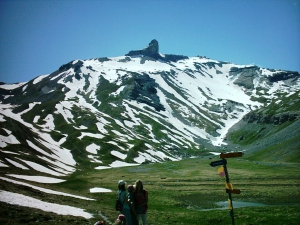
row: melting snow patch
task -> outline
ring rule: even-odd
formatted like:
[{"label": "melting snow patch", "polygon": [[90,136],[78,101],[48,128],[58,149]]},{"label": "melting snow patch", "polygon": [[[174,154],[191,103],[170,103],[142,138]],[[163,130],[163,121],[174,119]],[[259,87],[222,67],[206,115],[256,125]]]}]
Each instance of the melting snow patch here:
[{"label": "melting snow patch", "polygon": [[147,151],[148,153],[154,156],[156,156],[164,160],[167,158],[173,161],[177,161],[180,160],[169,156],[168,156],[164,153],[160,151],[148,150]]},{"label": "melting snow patch", "polygon": [[1,113],[0,118],[0,122],[5,122],[7,120],[5,120],[3,115]]},{"label": "melting snow patch", "polygon": [[78,216],[83,217],[89,219],[93,217],[90,213],[84,212],[84,210],[79,208],[63,205],[45,202],[37,199],[20,194],[15,193],[6,191],[0,191],[0,200],[1,202],[5,202],[14,205],[19,205],[27,207],[34,208],[48,212],[52,212],[61,215],[67,215]]},{"label": "melting snow patch", "polygon": [[50,177],[40,176],[29,176],[23,175],[9,174],[5,174],[8,176],[14,177],[20,179],[22,179],[35,182],[44,183],[60,183],[66,181],[64,180]]},{"label": "melting snow patch", "polygon": [[55,191],[48,189],[39,187],[22,182],[17,181],[10,179],[2,177],[0,177],[0,179],[16,184],[25,186],[30,187],[37,190],[41,191],[45,193],[59,195],[65,196],[72,197],[85,200],[96,200],[94,199],[88,198],[80,196],[70,194],[61,192]]},{"label": "melting snow patch", "polygon": [[36,123],[37,123],[40,118],[40,116],[35,116],[33,122]]},{"label": "melting snow patch", "polygon": [[0,160],[0,167],[9,167],[9,166],[5,164]]},{"label": "melting snow patch", "polygon": [[57,110],[57,111],[54,112],[57,114],[61,114],[64,118],[66,122],[70,124],[69,118],[72,122],[74,122],[73,119],[74,116],[73,115],[69,109],[70,108],[73,106],[68,102],[66,101],[63,102],[59,103],[61,104],[56,104],[55,106]]},{"label": "melting snow patch", "polygon": [[40,104],[42,103],[40,102],[32,102],[34,103],[29,103],[29,108],[17,114],[21,115],[26,113],[30,111],[35,105]]},{"label": "melting snow patch", "polygon": [[75,127],[73,128],[80,130],[87,129],[89,128],[83,125],[82,125],[78,127],[73,126]]},{"label": "melting snow patch", "polygon": [[100,146],[97,145],[93,143],[93,144],[90,145],[86,147],[86,151],[87,151],[93,154],[97,154],[97,150],[100,150]]},{"label": "melting snow patch", "polygon": [[6,136],[0,135],[0,147],[4,148],[5,146],[6,148],[7,144],[20,144],[20,143],[17,139],[16,137],[11,134],[11,131],[4,129],[9,135],[10,136]]},{"label": "melting snow patch", "polygon": [[101,134],[96,134],[84,132],[82,132],[80,137],[77,138],[81,140],[81,139],[86,136],[93,137],[99,139],[101,139],[105,137]]},{"label": "melting snow patch", "polygon": [[111,151],[111,154],[123,160],[128,156],[125,154],[123,154],[117,151]]},{"label": "melting snow patch", "polygon": [[19,87],[27,83],[28,82],[23,82],[25,83],[10,84],[8,84],[0,85],[0,89],[1,88],[8,90],[11,90]]},{"label": "melting snow patch", "polygon": [[23,93],[25,91],[28,85],[24,85],[22,89]]},{"label": "melting snow patch", "polygon": [[37,84],[38,83],[47,76],[50,74],[45,74],[47,75],[42,75],[36,78],[33,82],[33,84]]},{"label": "melting snow patch", "polygon": [[11,154],[19,155],[21,154],[9,151],[5,151],[1,150],[0,151],[4,153]]},{"label": "melting snow patch", "polygon": [[111,167],[107,166],[97,166],[99,167],[95,167],[95,169],[100,169],[98,170],[105,169],[111,169]]},{"label": "melting snow patch", "polygon": [[31,167],[35,170],[40,172],[45,173],[56,176],[63,176],[66,174],[59,173],[46,167],[34,162],[29,161],[20,159],[18,159],[22,161]]},{"label": "melting snow patch", "polygon": [[91,162],[101,163],[103,162],[97,159],[98,156],[91,155],[87,155],[89,156],[87,157],[91,159]]},{"label": "melting snow patch", "polygon": [[14,165],[14,166],[25,170],[29,170],[29,169],[21,164],[14,161],[10,159],[6,158],[5,158],[8,162]]},{"label": "melting snow patch", "polygon": [[96,188],[91,188],[90,191],[90,193],[100,193],[113,192],[109,189],[102,188],[94,187]]},{"label": "melting snow patch", "polygon": [[44,128],[45,132],[46,131],[54,130],[55,129],[54,118],[52,114],[48,114],[43,121],[47,122],[43,125],[39,125],[39,126]]},{"label": "melting snow patch", "polygon": [[114,168],[119,167],[134,166],[136,166],[140,164],[128,163],[120,161],[119,162],[118,160],[114,162],[109,165]]},{"label": "melting snow patch", "polygon": [[105,124],[103,123],[97,122],[96,125],[99,131],[99,132],[107,134],[109,132],[104,128]]},{"label": "melting snow patch", "polygon": [[76,165],[76,163],[70,150],[63,148],[60,147],[58,142],[56,142],[52,139],[50,135],[45,133],[40,133],[40,137],[45,138],[43,139],[48,140],[48,142],[41,139],[39,140],[38,141],[47,148],[52,150],[55,154],[56,158],[66,164],[71,165]]}]

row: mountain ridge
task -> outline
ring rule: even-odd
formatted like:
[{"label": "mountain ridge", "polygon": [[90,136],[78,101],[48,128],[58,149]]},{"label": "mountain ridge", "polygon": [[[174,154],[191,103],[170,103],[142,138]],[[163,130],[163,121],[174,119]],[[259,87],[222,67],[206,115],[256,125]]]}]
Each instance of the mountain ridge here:
[{"label": "mountain ridge", "polygon": [[[228,132],[240,121],[246,120],[261,110],[271,108],[279,101],[283,102],[291,96],[295,95],[294,104],[299,104],[300,79],[298,72],[267,69],[252,65],[238,65],[228,62],[223,62],[199,56],[191,57],[157,53],[159,49],[157,40],[152,40],[145,49],[131,51],[125,56],[96,58],[85,60],[74,60],[61,66],[51,74],[43,75],[22,84],[8,85],[4,84],[0,85],[1,115],[1,163],[7,166],[15,166],[6,159],[15,160],[23,166],[28,166],[26,157],[15,159],[11,153],[17,144],[11,144],[7,139],[10,135],[2,129],[10,130],[14,120],[19,122],[19,126],[29,127],[30,136],[22,137],[17,131],[11,130],[12,134],[30,154],[40,152],[34,158],[49,169],[68,173],[83,165],[98,168],[105,167],[112,168],[117,165],[129,165],[170,160],[179,160],[186,157],[209,155],[210,151],[222,151],[229,148]],[[41,161],[44,156],[38,155],[44,152],[64,152],[74,160],[71,165],[72,169],[66,170],[71,164],[65,163],[62,156],[55,159],[49,155]],[[282,123],[297,121],[300,117],[296,106],[296,113],[292,115],[293,120],[285,119]]]}]

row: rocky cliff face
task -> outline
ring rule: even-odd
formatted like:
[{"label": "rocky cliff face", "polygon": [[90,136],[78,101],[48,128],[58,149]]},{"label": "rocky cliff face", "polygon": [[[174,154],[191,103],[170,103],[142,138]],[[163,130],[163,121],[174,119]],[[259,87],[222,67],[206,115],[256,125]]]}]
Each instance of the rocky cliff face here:
[{"label": "rocky cliff face", "polygon": [[234,84],[241,86],[249,90],[253,90],[255,87],[255,79],[259,79],[261,83],[262,82],[265,82],[270,84],[276,82],[282,81],[286,84],[288,85],[292,85],[296,82],[299,77],[299,73],[294,71],[282,71],[268,70],[273,73],[265,77],[263,77],[264,73],[264,69],[261,68],[257,66],[250,66],[248,67],[233,67],[230,69],[229,76],[233,77],[237,77],[237,78],[234,82]]},{"label": "rocky cliff face", "polygon": [[152,57],[157,58],[159,55],[159,45],[157,40],[153,39],[149,44],[148,46],[141,50],[132,50],[127,54],[125,55],[128,56],[143,55]]},{"label": "rocky cliff face", "polygon": [[[176,62],[180,60],[187,59],[189,58],[187,56],[170,54],[165,54],[163,55],[159,54],[159,45],[157,40],[153,39],[149,44],[148,46],[141,50],[132,50],[127,53],[126,56],[136,56],[140,55],[144,56],[141,62],[143,62],[146,60],[151,60],[151,59],[158,60],[158,59],[163,60],[169,62]],[[149,58],[147,57],[150,57],[150,59]]]},{"label": "rocky cliff face", "polygon": [[230,76],[235,76],[239,74],[240,74],[238,78],[233,82],[236,84],[244,87],[247,89],[253,89],[254,87],[253,81],[255,77],[257,77],[259,73],[259,67],[255,66],[251,66],[253,67],[242,68],[232,67],[229,73]]},{"label": "rocky cliff face", "polygon": [[133,88],[132,88],[128,97],[130,100],[134,100],[140,103],[144,103],[154,108],[158,111],[165,110],[164,106],[160,103],[160,100],[157,94],[157,90],[156,89],[159,85],[156,83],[154,79],[150,78],[148,74],[144,74],[142,75],[133,77],[133,84],[134,82]]}]

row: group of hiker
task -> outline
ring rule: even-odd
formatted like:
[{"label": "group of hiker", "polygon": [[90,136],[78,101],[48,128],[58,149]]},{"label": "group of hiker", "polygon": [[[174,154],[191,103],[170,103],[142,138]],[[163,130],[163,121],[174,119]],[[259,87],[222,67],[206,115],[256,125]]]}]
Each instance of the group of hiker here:
[{"label": "group of hiker", "polygon": [[[143,184],[141,180],[137,180],[134,185],[129,184],[126,188],[126,183],[124,180],[120,180],[118,183],[117,199],[116,204],[116,209],[121,212],[113,225],[139,225],[141,219],[144,225],[148,224],[147,223],[148,198],[148,192],[144,188]],[[93,225],[104,225],[106,224],[104,220],[100,220]]]},{"label": "group of hiker", "polygon": [[[140,220],[142,220],[142,224],[145,225],[147,224],[148,196],[148,192],[144,189],[143,184],[141,180],[137,180],[134,185],[130,184],[126,186],[126,182],[123,180],[118,181],[118,186],[116,208],[120,213],[114,224],[115,225],[139,225]],[[104,225],[106,224],[104,220],[102,220],[95,223],[94,225]]]},{"label": "group of hiker", "polygon": [[[143,184],[141,180],[137,180],[134,185],[129,185],[128,184],[126,189],[126,183],[123,179],[118,182],[118,189],[117,193],[119,197],[120,201],[123,205],[122,209],[120,211],[121,214],[118,216],[124,219],[121,220],[118,218],[115,224],[130,225],[138,225],[140,220],[142,220],[143,225],[146,225],[147,221],[148,199],[148,191],[143,188]],[[126,190],[127,189],[127,193]]]}]

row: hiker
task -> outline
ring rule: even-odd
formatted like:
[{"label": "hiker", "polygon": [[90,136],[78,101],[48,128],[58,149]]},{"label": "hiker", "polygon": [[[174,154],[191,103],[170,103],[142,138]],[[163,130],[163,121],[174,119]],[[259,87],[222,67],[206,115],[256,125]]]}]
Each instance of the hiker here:
[{"label": "hiker", "polygon": [[135,200],[134,202],[135,206],[135,210],[137,214],[137,219],[139,224],[140,219],[142,219],[143,225],[146,225],[147,221],[147,216],[148,204],[147,206],[148,200],[148,192],[143,187],[142,181],[141,180],[137,180],[135,184],[135,189],[134,196]]},{"label": "hiker", "polygon": [[128,200],[126,191],[125,186],[126,182],[124,180],[120,180],[118,183],[118,189],[117,194],[120,195],[120,199],[123,205],[122,210],[120,211],[125,217],[125,219],[122,224],[127,225],[132,225],[130,211],[130,205],[128,204]]},{"label": "hiker", "polygon": [[128,194],[127,196],[130,207],[130,209],[132,225],[139,225],[137,218],[137,215],[135,211],[134,200],[134,193],[135,189],[133,185],[128,185],[127,188]]},{"label": "hiker", "polygon": [[124,225],[125,223],[125,216],[122,214],[120,214],[116,220],[114,224],[115,225]]}]

